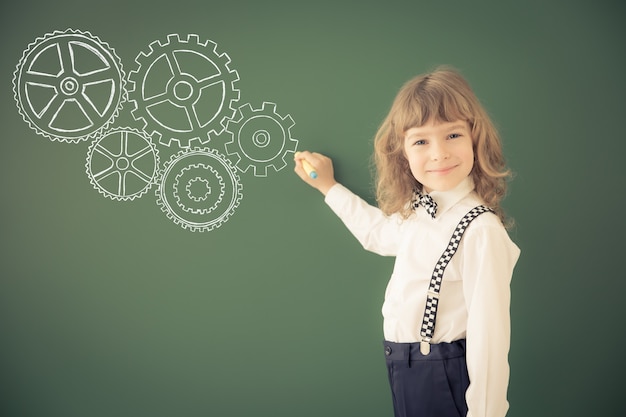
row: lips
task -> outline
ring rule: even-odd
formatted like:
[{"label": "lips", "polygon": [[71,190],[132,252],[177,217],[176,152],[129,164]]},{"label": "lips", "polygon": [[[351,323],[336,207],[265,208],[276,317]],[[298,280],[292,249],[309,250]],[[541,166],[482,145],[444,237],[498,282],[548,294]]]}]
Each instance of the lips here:
[{"label": "lips", "polygon": [[427,172],[435,174],[446,174],[456,168],[456,164],[455,166],[446,167],[442,168],[432,169],[428,170]]}]

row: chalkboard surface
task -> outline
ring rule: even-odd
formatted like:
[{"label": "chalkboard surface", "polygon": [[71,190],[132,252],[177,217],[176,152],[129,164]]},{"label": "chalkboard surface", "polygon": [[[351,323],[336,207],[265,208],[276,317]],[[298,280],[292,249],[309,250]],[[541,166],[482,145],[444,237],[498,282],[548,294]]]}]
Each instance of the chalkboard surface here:
[{"label": "chalkboard surface", "polygon": [[322,196],[293,174],[293,152],[309,148],[332,156],[338,180],[374,204],[370,159],[373,136],[399,87],[409,78],[445,63],[464,73],[502,133],[505,153],[515,176],[504,206],[518,224],[510,233],[523,251],[513,279],[510,417],[610,415],[619,398],[623,369],[624,272],[621,261],[626,222],[622,219],[625,145],[621,123],[624,113],[624,6],[615,1],[445,2],[421,1],[181,1],[25,1],[1,6],[0,116],[4,133],[0,146],[0,185],[2,190],[0,272],[0,414],[7,417],[382,416],[393,414],[382,352],[381,303],[393,260],[365,252],[324,204]]}]

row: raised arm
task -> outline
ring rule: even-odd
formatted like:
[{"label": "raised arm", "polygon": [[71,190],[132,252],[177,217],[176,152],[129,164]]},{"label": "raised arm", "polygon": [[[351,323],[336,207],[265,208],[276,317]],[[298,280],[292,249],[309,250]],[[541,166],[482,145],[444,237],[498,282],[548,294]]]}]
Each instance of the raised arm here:
[{"label": "raised arm", "polygon": [[[302,180],[324,194],[326,203],[342,221],[366,250],[385,256],[392,256],[396,254],[398,244],[400,240],[400,223],[398,219],[389,217],[383,214],[381,210],[371,205],[335,180],[333,166],[331,159],[321,154],[305,151],[298,153],[295,157],[295,171]],[[315,171],[316,178],[311,177],[304,168],[304,161],[308,162]]]}]

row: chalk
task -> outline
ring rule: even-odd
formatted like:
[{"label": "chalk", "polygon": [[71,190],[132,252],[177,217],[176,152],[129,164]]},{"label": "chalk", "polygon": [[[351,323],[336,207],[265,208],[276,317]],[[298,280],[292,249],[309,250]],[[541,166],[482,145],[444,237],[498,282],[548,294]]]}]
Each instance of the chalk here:
[{"label": "chalk", "polygon": [[[314,167],[305,159],[301,159],[302,165],[305,171],[312,179],[316,179],[317,177],[317,172],[316,172]],[[296,152],[295,157],[296,155],[297,157],[300,152]]]}]

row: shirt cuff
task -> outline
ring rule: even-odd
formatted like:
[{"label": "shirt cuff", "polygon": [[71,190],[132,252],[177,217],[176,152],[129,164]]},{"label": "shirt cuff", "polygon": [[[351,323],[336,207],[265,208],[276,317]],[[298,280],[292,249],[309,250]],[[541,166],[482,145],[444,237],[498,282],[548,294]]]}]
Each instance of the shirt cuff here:
[{"label": "shirt cuff", "polygon": [[352,194],[352,192],[340,183],[337,183],[331,187],[326,194],[324,200],[327,205],[336,213],[339,213],[341,207],[344,203]]}]

